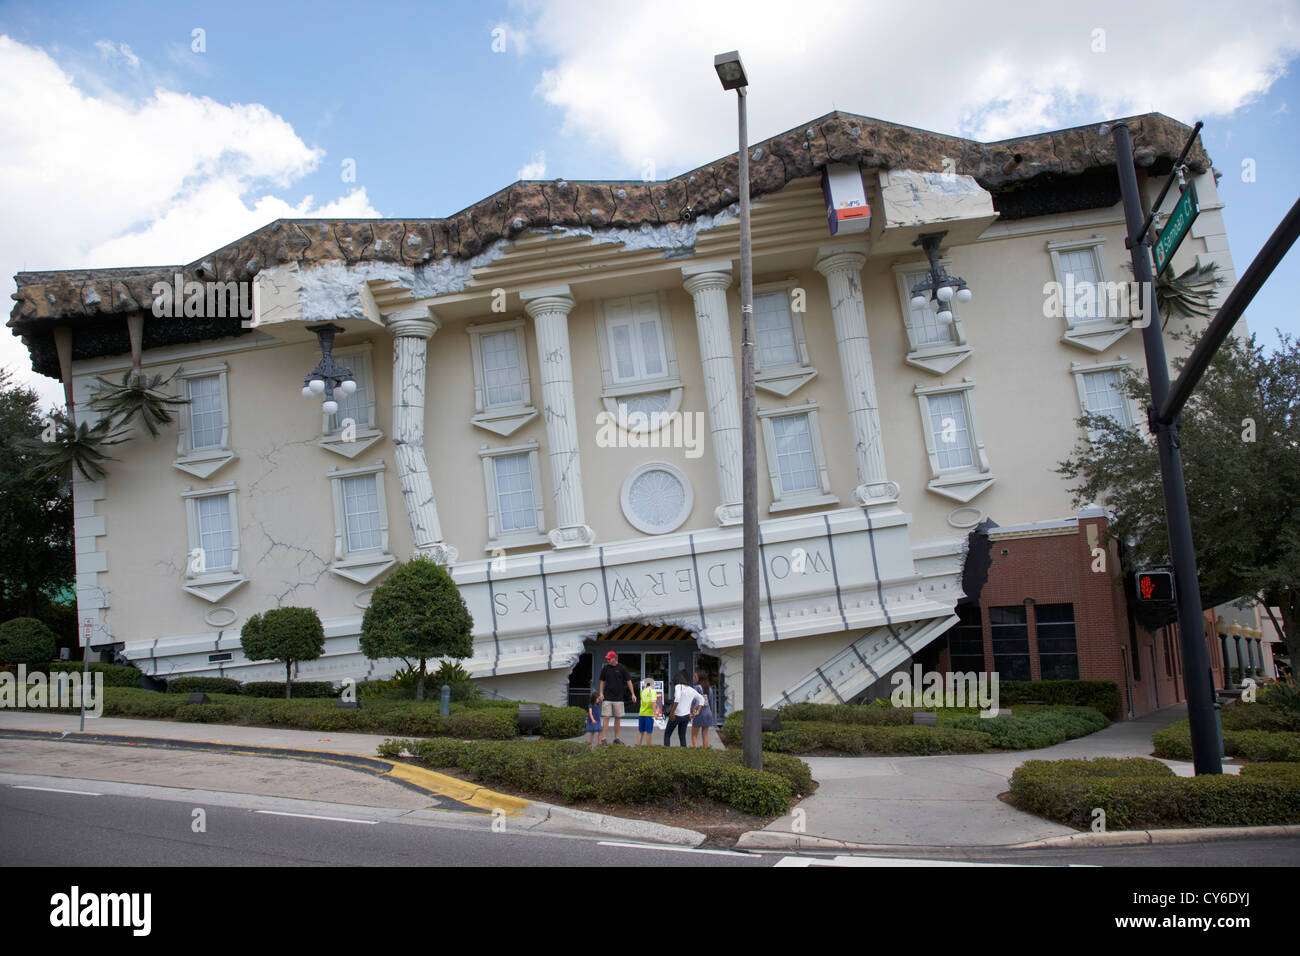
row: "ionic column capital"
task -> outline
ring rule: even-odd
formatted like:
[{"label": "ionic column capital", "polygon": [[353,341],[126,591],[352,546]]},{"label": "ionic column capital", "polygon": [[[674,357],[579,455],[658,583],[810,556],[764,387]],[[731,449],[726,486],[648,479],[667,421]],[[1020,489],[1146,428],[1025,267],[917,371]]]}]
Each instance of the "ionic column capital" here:
[{"label": "ionic column capital", "polygon": [[840,251],[829,251],[819,257],[815,264],[815,269],[828,279],[833,273],[848,272],[859,273],[867,261],[865,253],[853,250],[844,250]]},{"label": "ionic column capital", "polygon": [[556,314],[568,315],[575,306],[575,299],[570,295],[547,295],[525,300],[523,304],[525,310],[531,317],[536,318],[541,315]]},{"label": "ionic column capital", "polygon": [[412,337],[428,340],[441,328],[441,322],[431,310],[423,308],[390,313],[384,316],[386,327],[394,337]]},{"label": "ionic column capital", "polygon": [[733,277],[729,271],[711,271],[688,275],[683,282],[683,287],[689,294],[694,295],[698,292],[706,290],[720,290],[724,291],[730,287]]}]

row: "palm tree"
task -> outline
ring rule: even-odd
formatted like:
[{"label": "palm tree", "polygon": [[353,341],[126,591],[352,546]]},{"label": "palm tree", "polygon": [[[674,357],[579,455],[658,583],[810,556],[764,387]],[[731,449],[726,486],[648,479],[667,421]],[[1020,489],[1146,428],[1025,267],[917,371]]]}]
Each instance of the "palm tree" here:
[{"label": "palm tree", "polygon": [[120,384],[97,376],[101,388],[91,401],[91,407],[102,413],[107,421],[114,421],[116,429],[123,429],[138,417],[153,438],[159,434],[160,426],[168,425],[175,421],[170,407],[189,404],[189,399],[168,394],[162,390],[181,372],[179,368],[165,380],[160,375],[150,376],[134,370],[123,373]]},{"label": "palm tree", "polygon": [[33,473],[38,477],[58,476],[67,479],[74,468],[88,481],[102,480],[107,474],[102,462],[115,460],[104,451],[106,447],[126,441],[127,437],[114,430],[110,419],[104,418],[92,426],[84,422],[76,424],[62,411],[55,410],[49,415],[55,430],[51,440],[27,439],[24,444],[34,455]]},{"label": "palm tree", "polygon": [[1214,262],[1191,267],[1176,277],[1168,273],[1157,278],[1155,291],[1158,309],[1166,322],[1173,317],[1192,319],[1210,319],[1213,311],[1209,303],[1216,289],[1226,281]]}]

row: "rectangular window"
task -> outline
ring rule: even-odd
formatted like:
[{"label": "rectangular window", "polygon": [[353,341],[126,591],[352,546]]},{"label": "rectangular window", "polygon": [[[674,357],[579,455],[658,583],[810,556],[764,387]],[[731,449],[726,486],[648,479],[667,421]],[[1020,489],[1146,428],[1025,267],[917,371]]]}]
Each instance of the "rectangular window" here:
[{"label": "rectangular window", "polygon": [[378,495],[375,475],[371,474],[342,479],[348,553],[379,549],[382,545]]},{"label": "rectangular window", "polygon": [[336,390],[333,396],[339,407],[329,424],[328,431],[335,431],[343,427],[343,423],[349,419],[360,429],[372,427],[373,387],[369,374],[369,358],[365,352],[340,355],[338,361],[352,372],[357,388],[351,395],[345,395]]},{"label": "rectangular window", "polygon": [[782,493],[788,494],[819,488],[817,464],[813,449],[808,414],[775,417],[771,420]]},{"label": "rectangular window", "polygon": [[507,329],[499,332],[485,333],[480,336],[487,407],[522,404],[523,392],[518,337],[514,330]]},{"label": "rectangular window", "polygon": [[757,338],[759,366],[766,368],[798,364],[799,358],[787,296],[784,291],[755,295],[754,302],[755,330]]},{"label": "rectangular window", "polygon": [[[905,274],[904,278],[907,294],[907,305],[909,309],[914,347],[918,348],[929,345],[947,344],[953,342],[953,324],[940,322],[928,303],[920,307],[911,307],[911,290],[918,284],[927,280],[929,276],[927,270]],[[949,308],[955,311],[954,305],[950,301]]]},{"label": "rectangular window", "polygon": [[664,335],[657,296],[650,295],[610,301],[605,304],[606,323],[612,360],[611,374],[615,384],[665,378],[668,374],[668,362],[664,344]]},{"label": "rectangular window", "polygon": [[233,557],[233,543],[228,494],[220,494],[197,498],[198,537],[202,555],[204,571],[231,569]]},{"label": "rectangular window", "polygon": [[506,534],[528,530],[537,530],[537,515],[533,492],[533,481],[529,453],[494,457],[496,491],[498,500],[498,511],[501,533]]},{"label": "rectangular window", "polygon": [[222,446],[223,420],[223,406],[220,375],[206,375],[186,379],[189,403],[190,444],[192,449],[217,448]]},{"label": "rectangular window", "polygon": [[1072,276],[1075,287],[1085,283],[1091,284],[1097,282],[1099,278],[1096,263],[1095,247],[1091,247],[1072,251],[1062,251],[1058,253],[1063,282],[1066,276]]},{"label": "rectangular window", "polygon": [[1126,397],[1121,387],[1120,372],[1117,368],[1083,374],[1083,378],[1086,409],[1091,413],[1110,417],[1123,427],[1128,427],[1129,423],[1126,405]]},{"label": "rectangular window", "polygon": [[994,667],[1001,680],[1031,680],[1031,675],[1026,608],[1022,605],[995,607],[989,609]]},{"label": "rectangular window", "polygon": [[974,463],[963,395],[959,393],[942,393],[931,395],[928,401],[931,429],[935,442],[939,471],[945,471],[972,467]]},{"label": "rectangular window", "polygon": [[950,672],[970,672],[981,673],[985,671],[984,651],[982,625],[980,608],[976,605],[965,605],[955,608],[960,621],[948,631],[949,660]]},{"label": "rectangular window", "polygon": [[1035,609],[1037,642],[1041,679],[1079,679],[1076,636],[1073,605],[1069,603],[1056,604],[1038,604]]}]

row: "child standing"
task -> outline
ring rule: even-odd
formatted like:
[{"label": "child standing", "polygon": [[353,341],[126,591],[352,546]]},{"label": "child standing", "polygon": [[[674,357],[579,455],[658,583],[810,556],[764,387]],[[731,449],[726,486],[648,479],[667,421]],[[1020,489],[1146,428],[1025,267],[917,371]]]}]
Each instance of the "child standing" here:
[{"label": "child standing", "polygon": [[638,746],[651,744],[651,736],[654,730],[654,722],[657,706],[657,694],[652,678],[647,677],[643,679],[641,691],[638,726]]},{"label": "child standing", "polygon": [[593,692],[590,696],[586,717],[586,725],[585,729],[588,735],[588,745],[593,749],[596,745],[597,736],[601,731],[601,721],[599,697],[598,693]]}]

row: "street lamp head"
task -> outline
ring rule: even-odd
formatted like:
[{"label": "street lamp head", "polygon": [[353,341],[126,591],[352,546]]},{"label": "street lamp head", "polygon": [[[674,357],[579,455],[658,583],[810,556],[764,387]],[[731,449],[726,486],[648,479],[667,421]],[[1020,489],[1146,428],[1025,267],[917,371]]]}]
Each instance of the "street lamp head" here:
[{"label": "street lamp head", "polygon": [[727,52],[715,55],[714,65],[725,91],[747,87],[748,81],[738,51]]}]

